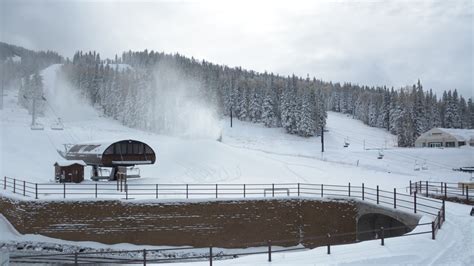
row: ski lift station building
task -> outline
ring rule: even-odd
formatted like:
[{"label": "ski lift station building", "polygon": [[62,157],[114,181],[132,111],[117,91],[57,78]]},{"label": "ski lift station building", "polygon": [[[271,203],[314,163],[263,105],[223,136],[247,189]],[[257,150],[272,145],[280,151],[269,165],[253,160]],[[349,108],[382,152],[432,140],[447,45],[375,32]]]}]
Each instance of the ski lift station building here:
[{"label": "ski lift station building", "polygon": [[415,147],[453,147],[470,146],[474,146],[474,129],[464,129],[442,128],[434,128],[419,136],[415,142]]},{"label": "ski lift station building", "polygon": [[75,144],[71,146],[64,152],[58,152],[67,160],[82,160],[85,164],[93,167],[93,176],[98,176],[98,167],[111,167],[112,171],[109,180],[116,180],[119,169],[132,166],[141,165],[154,164],[156,160],[156,155],[152,148],[148,145],[140,141],[128,139],[130,140],[108,141],[99,141]]}]

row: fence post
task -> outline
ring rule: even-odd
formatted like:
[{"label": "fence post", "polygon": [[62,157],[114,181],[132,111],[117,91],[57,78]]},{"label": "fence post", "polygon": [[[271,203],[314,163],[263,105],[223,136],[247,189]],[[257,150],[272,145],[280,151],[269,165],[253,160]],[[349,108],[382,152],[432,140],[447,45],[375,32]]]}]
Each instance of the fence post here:
[{"label": "fence post", "polygon": [[298,183],[297,186],[297,194],[299,198],[300,195],[300,183]]},{"label": "fence post", "polygon": [[351,185],[349,181],[348,186],[348,197],[352,196],[351,195]]},{"label": "fence post", "polygon": [[15,193],[16,187],[16,180],[14,177],[13,182],[13,193]]},{"label": "fence post", "polygon": [[329,233],[327,235],[327,254],[331,254],[331,251],[330,246],[331,248],[330,243],[330,237],[331,237]]},{"label": "fence post", "polygon": [[98,185],[99,184],[95,183],[95,198],[99,197],[98,196]]},{"label": "fence post", "polygon": [[443,194],[443,182],[440,182],[441,186],[441,194]]},{"label": "fence post", "polygon": [[423,192],[422,187],[422,182],[420,179],[419,184],[419,188],[421,195],[423,195],[422,192]]},{"label": "fence post", "polygon": [[188,184],[186,184],[186,198],[187,200],[189,196],[187,195],[189,195],[189,191]]},{"label": "fence post", "polygon": [[414,195],[414,213],[417,213],[417,207],[416,200],[417,196],[416,198],[417,192],[415,191],[413,195]]},{"label": "fence post", "polygon": [[384,246],[384,237],[385,239],[384,232],[384,227],[382,227],[380,228],[381,238],[381,245]]},{"label": "fence post", "polygon": [[321,184],[321,197],[323,197],[323,186],[325,185]]},{"label": "fence post", "polygon": [[441,211],[438,211],[438,217],[437,215],[438,223],[438,229],[441,229]]},{"label": "fence post", "polygon": [[146,256],[146,249],[144,249],[143,252],[143,265],[146,266],[147,259]]},{"label": "fence post", "polygon": [[209,258],[210,266],[212,266],[213,262],[213,258],[212,245],[209,247]]},{"label": "fence post", "polygon": [[272,197],[274,197],[274,185],[272,182]]},{"label": "fence post", "polygon": [[216,184],[215,192],[216,196],[215,194],[216,198],[218,198],[218,184]]},{"label": "fence post", "polygon": [[246,184],[243,184],[243,196],[245,199],[246,195]]},{"label": "fence post", "polygon": [[38,199],[38,185],[39,184],[35,183],[35,199]]},{"label": "fence post", "polygon": [[435,223],[436,222],[432,221],[431,226],[432,235],[432,239],[435,240]]},{"label": "fence post", "polygon": [[426,197],[428,197],[428,181],[425,181],[426,189]]},{"label": "fence post", "polygon": [[27,195],[26,194],[26,187],[25,189],[26,185],[26,183],[27,182],[23,181],[23,196]]},{"label": "fence post", "polygon": [[268,240],[268,262],[271,262],[272,260],[272,253],[271,244],[271,240]]},{"label": "fence post", "polygon": [[125,184],[126,200],[127,199],[128,201],[128,184]]},{"label": "fence post", "polygon": [[394,195],[393,193],[394,197],[394,209],[396,209],[396,188],[394,188]]},{"label": "fence post", "polygon": [[447,196],[447,185],[448,184],[444,183],[444,197],[446,200]]},{"label": "fence post", "polygon": [[377,184],[376,190],[377,204],[379,204],[379,187]]},{"label": "fence post", "polygon": [[409,184],[409,192],[411,196],[412,193],[412,182],[410,179]]},{"label": "fence post", "polygon": [[364,189],[365,191],[364,187],[364,183],[362,183],[362,200],[366,199],[365,198],[365,192]]},{"label": "fence post", "polygon": [[66,182],[64,182],[63,185],[63,198],[66,198]]},{"label": "fence post", "polygon": [[464,190],[465,186],[463,182],[462,187],[462,194],[464,197]]},{"label": "fence post", "polygon": [[117,188],[117,191],[119,191],[119,178],[116,179],[117,183],[116,181]]},{"label": "fence post", "polygon": [[156,199],[158,199],[158,195],[159,191],[158,193],[159,187],[158,189],[158,184],[156,184],[156,189],[155,187],[156,193]]},{"label": "fence post", "polygon": [[442,203],[442,209],[443,223],[445,220],[445,201],[443,198]]},{"label": "fence post", "polygon": [[466,201],[469,202],[469,186],[466,186]]},{"label": "fence post", "polygon": [[78,265],[78,254],[76,251],[74,254],[74,265]]},{"label": "fence post", "polygon": [[4,176],[4,190],[6,190],[6,186],[7,182],[6,184],[7,180],[7,178],[8,177]]}]

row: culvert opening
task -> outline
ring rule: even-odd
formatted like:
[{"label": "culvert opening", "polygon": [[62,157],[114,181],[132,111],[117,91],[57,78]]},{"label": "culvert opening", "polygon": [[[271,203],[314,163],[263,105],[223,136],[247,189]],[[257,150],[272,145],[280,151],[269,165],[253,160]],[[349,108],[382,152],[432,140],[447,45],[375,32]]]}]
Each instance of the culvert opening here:
[{"label": "culvert opening", "polygon": [[381,233],[380,229],[383,228],[384,230],[384,237],[391,237],[400,236],[411,231],[413,229],[408,226],[394,218],[387,215],[375,213],[365,214],[360,217],[357,222],[357,241],[363,241],[368,240],[377,239],[381,237]]}]

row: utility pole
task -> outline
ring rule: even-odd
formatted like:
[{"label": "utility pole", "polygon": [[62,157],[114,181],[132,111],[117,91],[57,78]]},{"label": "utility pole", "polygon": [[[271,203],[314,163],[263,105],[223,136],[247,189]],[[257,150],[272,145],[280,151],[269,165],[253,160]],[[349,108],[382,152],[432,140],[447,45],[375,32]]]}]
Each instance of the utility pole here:
[{"label": "utility pole", "polygon": [[36,123],[36,97],[32,97],[32,120],[31,127],[35,127]]},{"label": "utility pole", "polygon": [[321,151],[323,154],[324,150],[324,126],[322,126],[321,129]]},{"label": "utility pole", "polygon": [[4,100],[4,85],[5,73],[5,69],[4,71],[5,67],[4,64],[2,64],[0,65],[2,69],[1,82],[1,88],[0,105],[0,110],[3,110]]},{"label": "utility pole", "polygon": [[46,100],[43,95],[39,98],[33,96],[31,98],[24,95],[23,97],[26,99],[31,99],[32,101],[32,116],[31,129],[34,130],[42,130],[44,129],[42,125],[36,123],[36,101],[38,100],[42,100],[46,101]]},{"label": "utility pole", "polygon": [[233,116],[232,107],[230,107],[230,125],[231,129],[233,125]]}]

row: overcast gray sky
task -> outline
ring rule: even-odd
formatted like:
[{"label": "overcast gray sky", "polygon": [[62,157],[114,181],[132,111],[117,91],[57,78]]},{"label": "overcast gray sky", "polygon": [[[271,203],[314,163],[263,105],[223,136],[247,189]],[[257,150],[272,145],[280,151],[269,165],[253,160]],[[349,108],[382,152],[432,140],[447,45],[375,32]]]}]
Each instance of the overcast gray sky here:
[{"label": "overcast gray sky", "polygon": [[76,50],[97,50],[104,59],[127,50],[151,50],[182,54],[217,63],[288,75],[294,73],[301,76],[309,75],[328,81],[350,82],[368,85],[385,85],[398,87],[414,83],[419,77],[427,90],[431,88],[440,95],[441,90],[457,88],[465,97],[473,97],[473,52],[474,46],[473,13],[474,5],[472,0],[429,1],[288,1],[141,1],[24,1],[0,0],[0,40],[32,49],[43,50],[50,49],[70,58]]}]

